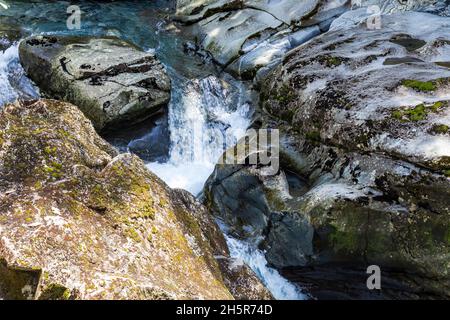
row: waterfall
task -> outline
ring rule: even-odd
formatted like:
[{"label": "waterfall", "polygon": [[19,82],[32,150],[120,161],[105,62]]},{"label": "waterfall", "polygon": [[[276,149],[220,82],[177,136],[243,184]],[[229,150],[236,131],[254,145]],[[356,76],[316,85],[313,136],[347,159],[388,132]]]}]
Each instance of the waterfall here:
[{"label": "waterfall", "polygon": [[281,276],[277,270],[268,266],[268,263],[263,252],[247,242],[233,238],[225,232],[225,237],[232,257],[246,263],[251,268],[266,287],[271,292],[275,299],[280,300],[305,300],[309,297],[302,292],[297,286]]},{"label": "waterfall", "polygon": [[[148,163],[148,168],[169,184],[170,187],[186,189],[195,195],[200,193],[207,179],[213,171],[216,163],[227,147],[234,146],[239,139],[244,136],[246,131],[250,124],[251,112],[251,107],[248,102],[248,93],[244,84],[226,76],[224,79],[211,75],[201,79],[186,79],[176,74],[172,74],[173,84],[171,101],[169,107],[169,125],[171,136],[171,143],[170,160],[166,163]],[[296,286],[281,276],[277,270],[269,267],[263,252],[247,242],[236,239],[228,235],[227,227],[219,221],[222,230],[229,246],[231,256],[237,260],[245,262],[271,292],[276,299],[287,300],[302,300],[308,298]]]},{"label": "waterfall", "polygon": [[0,106],[14,101],[19,98],[34,98],[38,96],[37,92],[29,80],[24,75],[24,71],[19,62],[18,48],[18,44],[11,46],[4,51],[0,51]]},{"label": "waterfall", "polygon": [[172,98],[169,107],[169,125],[171,140],[170,160],[166,163],[148,163],[148,168],[169,184],[170,187],[186,189],[195,195],[199,194],[202,190],[205,182],[214,169],[216,163],[227,147],[233,146],[245,133],[250,123],[250,106],[245,99],[246,91],[245,86],[230,77],[220,78],[212,75],[199,79],[185,79],[179,75],[173,74]]}]

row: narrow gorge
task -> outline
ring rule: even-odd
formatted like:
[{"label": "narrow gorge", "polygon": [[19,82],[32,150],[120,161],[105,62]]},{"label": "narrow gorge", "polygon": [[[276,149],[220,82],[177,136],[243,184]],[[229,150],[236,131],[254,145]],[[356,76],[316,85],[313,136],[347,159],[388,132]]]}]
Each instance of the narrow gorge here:
[{"label": "narrow gorge", "polygon": [[[86,300],[91,299],[218,299],[222,300],[387,299],[450,299],[450,2],[443,0],[218,0],[76,1],[81,25],[69,27],[72,12],[65,1],[11,1],[7,0],[0,12],[0,299]],[[269,165],[260,158],[265,150],[260,137],[254,150],[246,136],[249,130],[279,133],[279,143],[272,141],[270,157],[280,165],[274,174],[269,174]],[[366,282],[370,265],[382,269],[382,290],[369,290]],[[239,149],[248,151],[243,161],[221,162],[221,157]]]}]

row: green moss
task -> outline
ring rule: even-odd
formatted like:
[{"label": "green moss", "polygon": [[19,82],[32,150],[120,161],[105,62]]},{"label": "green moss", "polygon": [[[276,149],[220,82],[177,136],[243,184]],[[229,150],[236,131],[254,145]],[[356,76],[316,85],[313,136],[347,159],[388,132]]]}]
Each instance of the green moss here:
[{"label": "green moss", "polygon": [[414,122],[426,120],[428,116],[428,114],[432,113],[436,113],[438,112],[447,105],[445,102],[440,101],[430,105],[421,104],[411,108],[404,107],[398,110],[392,111],[391,116],[395,119],[403,122],[412,121]]},{"label": "green moss", "polygon": [[284,84],[277,92],[274,98],[276,100],[281,104],[284,105],[288,104],[294,100],[295,98],[295,94],[291,88],[288,85]]},{"label": "green moss", "polygon": [[151,204],[147,203],[143,206],[140,217],[141,216],[142,218],[151,219],[153,220],[155,217],[156,212]]},{"label": "green moss", "polygon": [[71,297],[71,293],[69,289],[61,285],[57,284],[51,284],[42,292],[39,298],[39,300],[69,300]]},{"label": "green moss", "polygon": [[141,238],[138,232],[134,228],[130,228],[126,230],[126,236],[130,238],[136,242],[141,242]]},{"label": "green moss", "polygon": [[449,131],[449,127],[446,125],[436,125],[432,128],[432,132],[436,133],[437,134],[445,134]]},{"label": "green moss", "polygon": [[160,198],[159,203],[160,206],[162,207],[166,207],[168,204],[167,200],[163,198]]},{"label": "green moss", "polygon": [[307,140],[309,140],[315,142],[320,142],[321,140],[320,132],[318,131],[310,131],[312,132],[307,132],[305,136]]},{"label": "green moss", "polygon": [[341,58],[340,60],[338,57],[331,57],[331,56],[326,58],[327,66],[338,66],[342,64]]},{"label": "green moss", "polygon": [[44,148],[44,151],[46,155],[50,156],[54,156],[56,153],[56,147],[52,147],[48,146]]},{"label": "green moss", "polygon": [[403,113],[412,121],[422,121],[426,119],[427,115],[427,113],[424,105],[422,104],[421,104],[412,109],[408,110],[407,110]]},{"label": "green moss", "polygon": [[345,251],[352,252],[358,250],[359,246],[359,237],[357,233],[355,232],[348,232],[342,231],[335,229],[333,233],[329,235],[329,240],[330,240],[332,244],[334,249],[339,252],[340,251]]},{"label": "green moss", "polygon": [[445,176],[450,177],[450,169],[446,170],[445,169],[444,174]]},{"label": "green moss", "polygon": [[444,107],[444,102],[440,101],[439,101],[435,103],[430,107],[433,112],[437,112],[438,111],[443,107]]},{"label": "green moss", "polygon": [[427,92],[435,91],[436,90],[436,86],[434,82],[431,81],[425,82],[420,81],[416,80],[404,80],[403,82],[402,80],[402,85],[407,87],[410,88],[414,89],[418,91]]},{"label": "green moss", "polygon": [[401,120],[403,117],[403,112],[397,110],[392,112],[392,117],[396,119]]},{"label": "green moss", "polygon": [[53,161],[50,164],[43,168],[43,170],[48,176],[49,174],[50,179],[57,180],[62,178],[62,164]]}]

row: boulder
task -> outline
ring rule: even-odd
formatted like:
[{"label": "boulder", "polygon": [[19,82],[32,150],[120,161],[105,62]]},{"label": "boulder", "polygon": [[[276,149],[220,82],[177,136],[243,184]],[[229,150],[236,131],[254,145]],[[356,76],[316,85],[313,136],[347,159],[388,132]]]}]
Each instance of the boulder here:
[{"label": "boulder", "polygon": [[22,41],[19,48],[20,60],[29,77],[36,83],[46,96],[72,103],[78,106],[93,123],[97,130],[106,130],[120,126],[129,126],[142,121],[158,113],[165,109],[170,98],[170,80],[165,71],[164,67],[158,60],[153,53],[144,52],[132,44],[116,38],[100,38],[69,36],[35,36]]},{"label": "boulder", "polygon": [[[281,269],[290,268],[284,274],[314,290],[310,291],[320,298],[446,298],[450,297],[449,276],[450,249],[449,234],[450,227],[449,100],[449,70],[445,63],[449,58],[448,19],[424,13],[405,13],[382,16],[383,29],[371,31],[352,11],[333,22],[329,32],[290,52],[264,82],[261,91],[261,127],[280,130],[280,173],[266,177],[263,165],[217,166],[205,189],[207,204],[218,215],[224,218],[241,237],[256,239],[271,264]],[[366,270],[369,265],[379,265],[382,271],[382,291],[376,293],[368,291],[365,285]],[[416,28],[416,21],[427,21],[426,26]],[[344,295],[341,288],[350,288]]]},{"label": "boulder", "polygon": [[281,0],[276,3],[266,0],[250,0],[226,1],[217,0],[199,1],[190,1],[178,0],[176,18],[188,24],[192,24],[192,28],[200,48],[209,52],[217,63],[225,68],[231,73],[244,79],[252,79],[257,78],[257,82],[280,62],[283,56],[290,50],[304,43],[321,33],[323,22],[331,20],[348,9],[347,1],[303,1]]},{"label": "boulder", "polygon": [[[129,154],[118,154],[110,145],[97,135],[90,121],[74,105],[53,100],[41,100],[7,105],[1,110],[0,121],[0,234],[0,295],[6,299],[251,299],[272,297],[247,266],[235,270],[228,266],[232,264],[224,237],[206,209],[186,192],[170,189],[147,169],[141,159]],[[241,279],[238,286],[232,279]]]},{"label": "boulder", "polygon": [[257,86],[270,71],[280,63],[285,54],[323,32],[327,31],[334,20],[349,10],[360,8],[366,18],[373,14],[390,13],[413,10],[430,12],[446,16],[450,14],[448,3],[444,0],[420,0],[408,1],[386,0],[361,0],[357,1],[337,0],[325,0],[321,1],[313,0],[304,1],[288,0],[237,0],[231,1],[217,0],[178,0],[175,18],[191,26],[200,48],[209,52],[217,63],[233,74],[247,80],[255,79]]}]

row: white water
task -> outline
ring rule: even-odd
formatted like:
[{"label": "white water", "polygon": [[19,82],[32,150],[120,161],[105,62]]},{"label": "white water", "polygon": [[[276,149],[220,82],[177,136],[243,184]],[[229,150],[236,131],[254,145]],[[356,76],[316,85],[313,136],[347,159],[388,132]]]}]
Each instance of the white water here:
[{"label": "white water", "polygon": [[174,80],[172,98],[169,107],[169,127],[171,135],[171,143],[170,160],[166,163],[149,163],[147,167],[165,181],[170,187],[185,189],[196,195],[202,191],[205,182],[213,171],[216,163],[227,147],[233,146],[245,133],[250,123],[250,106],[243,99],[245,89],[239,84],[230,79],[226,80],[211,76],[201,79],[187,80],[178,78]]},{"label": "white water", "polygon": [[[246,96],[245,88],[231,79],[226,80],[211,76],[201,79],[189,80],[177,78],[174,74],[172,97],[169,107],[169,126],[171,134],[171,143],[170,160],[166,164],[154,163],[148,164],[148,168],[161,178],[173,188],[182,188],[196,195],[202,191],[205,182],[213,171],[216,163],[227,147],[233,146],[245,133],[250,124],[250,107],[246,102]],[[296,286],[281,276],[277,270],[269,267],[263,252],[248,243],[233,238],[227,235],[227,228],[222,224],[221,226],[226,238],[232,257],[239,261],[245,262],[256,274],[277,300],[300,300],[308,298]]]},{"label": "white water", "polygon": [[246,242],[233,238],[225,233],[226,240],[232,257],[246,263],[256,274],[263,283],[277,300],[304,300],[309,299],[307,295],[303,294],[299,288],[281,276],[279,272],[275,269],[268,267],[266,259],[263,252],[252,245]]},{"label": "white water", "polygon": [[0,52],[0,93],[1,91],[0,99],[0,106],[6,103],[14,100],[18,97],[10,82],[9,77],[9,66],[17,59],[18,55],[18,50],[17,46],[13,46],[2,52]]},{"label": "white water", "polygon": [[0,106],[14,101],[19,98],[31,98],[39,96],[38,95],[37,91],[33,86],[29,80],[24,76],[24,72],[19,62],[18,48],[18,44],[15,44],[4,51],[0,51]]}]

